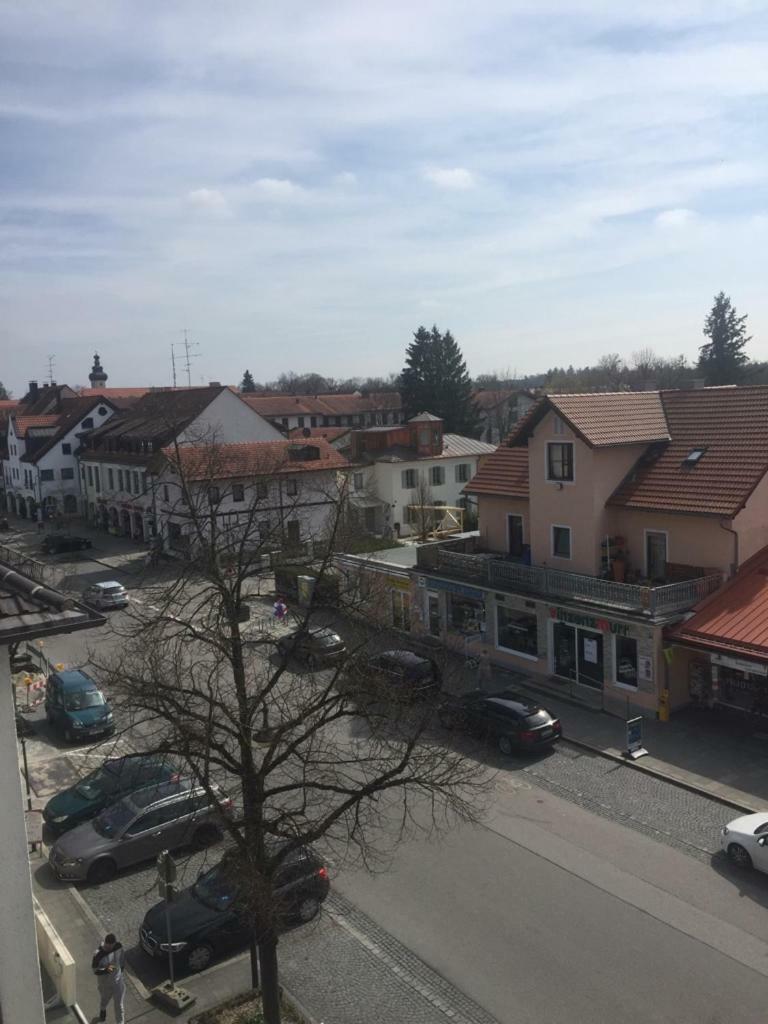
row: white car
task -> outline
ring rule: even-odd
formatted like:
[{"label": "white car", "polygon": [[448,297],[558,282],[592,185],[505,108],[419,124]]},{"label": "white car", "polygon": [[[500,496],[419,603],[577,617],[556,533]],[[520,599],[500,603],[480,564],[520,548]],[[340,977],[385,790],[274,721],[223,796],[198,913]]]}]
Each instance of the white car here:
[{"label": "white car", "polygon": [[768,811],[743,816],[735,819],[721,829],[721,846],[733,863],[742,868],[755,868],[768,873]]},{"label": "white car", "polygon": [[91,585],[83,593],[84,602],[94,608],[100,610],[123,608],[127,606],[129,599],[126,591],[122,584],[116,581],[108,581]]}]

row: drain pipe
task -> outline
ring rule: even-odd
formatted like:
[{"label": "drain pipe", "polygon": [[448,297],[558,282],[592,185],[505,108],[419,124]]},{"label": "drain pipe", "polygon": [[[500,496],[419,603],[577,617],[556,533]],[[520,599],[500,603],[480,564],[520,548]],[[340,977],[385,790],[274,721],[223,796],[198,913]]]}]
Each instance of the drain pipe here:
[{"label": "drain pipe", "polygon": [[734,560],[731,566],[731,570],[730,575],[733,576],[737,572],[739,565],[739,537],[737,531],[730,527],[724,525],[722,519],[719,523],[720,528],[732,534],[734,541]]}]

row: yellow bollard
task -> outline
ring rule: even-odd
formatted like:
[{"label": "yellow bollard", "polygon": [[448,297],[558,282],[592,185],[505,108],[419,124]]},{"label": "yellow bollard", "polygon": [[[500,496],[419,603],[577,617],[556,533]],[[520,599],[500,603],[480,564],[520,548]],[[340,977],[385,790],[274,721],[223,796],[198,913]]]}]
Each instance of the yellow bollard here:
[{"label": "yellow bollard", "polygon": [[669,690],[665,688],[660,692],[658,707],[658,720],[664,722],[668,722],[670,717],[669,698]]}]

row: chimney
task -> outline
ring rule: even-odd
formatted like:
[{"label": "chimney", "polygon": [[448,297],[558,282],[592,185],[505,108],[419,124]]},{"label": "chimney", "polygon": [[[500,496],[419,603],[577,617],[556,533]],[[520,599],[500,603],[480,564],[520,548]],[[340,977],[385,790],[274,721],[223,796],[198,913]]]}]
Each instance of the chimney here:
[{"label": "chimney", "polygon": [[30,381],[28,385],[28,390],[31,398],[33,399],[37,396],[38,392],[38,381]]},{"label": "chimney", "polygon": [[691,383],[692,389],[696,390],[700,390],[706,387],[706,378],[693,378]]},{"label": "chimney", "polygon": [[208,387],[221,387],[221,383],[218,381],[209,381]]}]

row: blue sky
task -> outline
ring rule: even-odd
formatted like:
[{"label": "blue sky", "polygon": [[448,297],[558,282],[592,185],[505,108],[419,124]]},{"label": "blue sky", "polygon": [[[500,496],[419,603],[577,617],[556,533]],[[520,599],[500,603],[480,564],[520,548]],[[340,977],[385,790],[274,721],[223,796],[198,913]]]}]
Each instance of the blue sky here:
[{"label": "blue sky", "polygon": [[711,297],[722,288],[750,319],[752,358],[768,359],[768,15],[765,2],[681,0],[630,5],[600,0],[345,3],[233,2],[0,1],[0,125],[3,156],[0,162],[0,378],[19,393],[28,379],[44,377],[53,353],[56,379],[83,384],[96,347],[114,385],[168,384],[171,346],[185,326],[199,346],[192,379],[238,381],[246,365],[260,381],[286,370],[362,376],[400,370],[411,333],[422,322],[452,329],[474,374],[499,370],[524,373],[652,346],[659,354],[696,356]]}]

